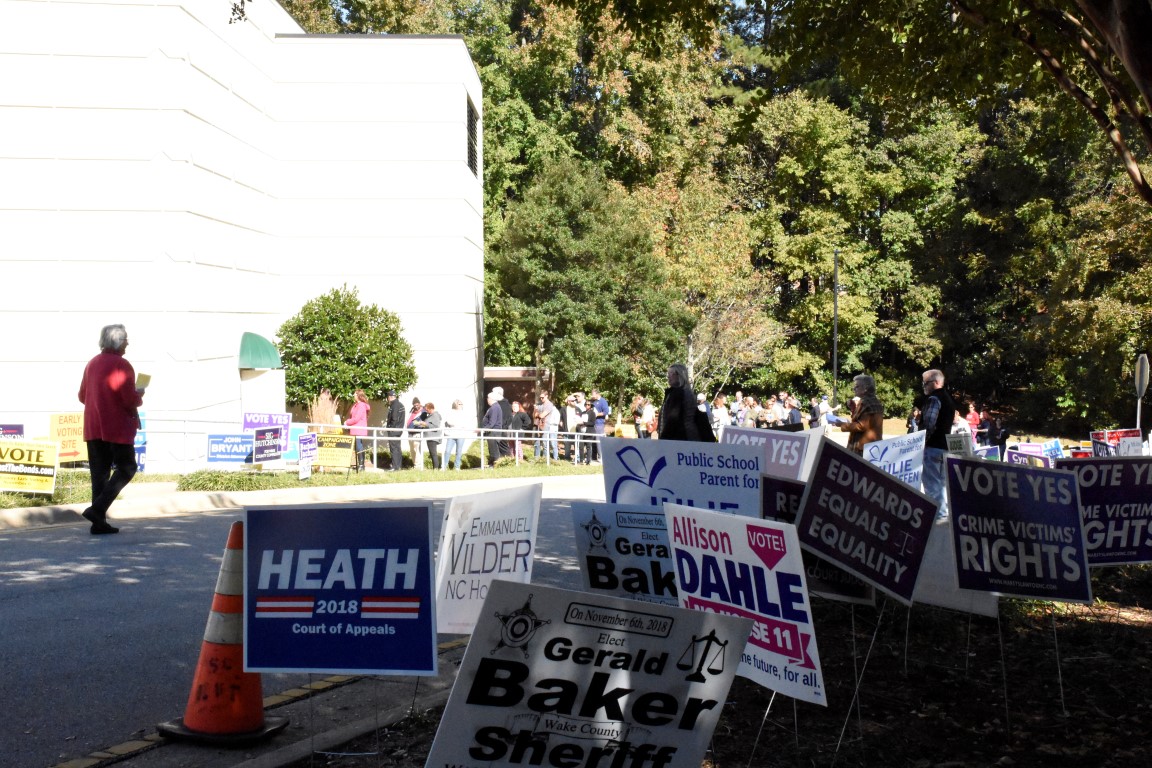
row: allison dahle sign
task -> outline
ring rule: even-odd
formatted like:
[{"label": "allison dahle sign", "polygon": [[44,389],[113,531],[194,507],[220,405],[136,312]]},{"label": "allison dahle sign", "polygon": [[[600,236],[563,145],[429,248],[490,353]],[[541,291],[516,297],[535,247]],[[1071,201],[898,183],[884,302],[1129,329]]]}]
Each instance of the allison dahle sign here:
[{"label": "allison dahle sign", "polygon": [[936,510],[936,503],[923,494],[830,440],[823,440],[803,499],[796,527],[802,547],[833,562],[904,603],[910,604]]},{"label": "allison dahle sign", "polygon": [[726,699],[751,623],[747,619],[508,581],[494,581],[491,586],[462,663],[426,764],[462,768],[488,768],[492,766],[552,766],[556,768],[699,768]]},{"label": "allison dahle sign", "polygon": [[755,622],[746,646],[742,649],[738,674],[768,688],[811,703],[827,705],[799,542],[793,525],[708,512],[669,503],[665,509],[675,559],[681,604],[686,608],[745,617]]}]

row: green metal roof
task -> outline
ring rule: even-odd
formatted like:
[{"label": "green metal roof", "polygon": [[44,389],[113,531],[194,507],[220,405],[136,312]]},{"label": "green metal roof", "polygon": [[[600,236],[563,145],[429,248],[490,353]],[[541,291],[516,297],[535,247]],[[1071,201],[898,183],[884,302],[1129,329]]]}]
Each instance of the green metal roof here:
[{"label": "green metal roof", "polygon": [[239,369],[278,369],[283,367],[277,348],[272,342],[257,334],[245,331],[242,336],[239,354]]}]

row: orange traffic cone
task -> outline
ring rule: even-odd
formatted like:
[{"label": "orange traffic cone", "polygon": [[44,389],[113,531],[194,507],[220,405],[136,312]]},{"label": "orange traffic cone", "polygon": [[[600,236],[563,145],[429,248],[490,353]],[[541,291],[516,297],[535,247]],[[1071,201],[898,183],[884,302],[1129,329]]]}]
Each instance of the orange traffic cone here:
[{"label": "orange traffic cone", "polygon": [[220,745],[243,746],[273,735],[288,725],[287,718],[264,718],[261,675],[257,673],[246,673],[243,669],[243,522],[234,522],[231,527],[196,670],[184,717],[158,725],[159,734],[172,738]]}]

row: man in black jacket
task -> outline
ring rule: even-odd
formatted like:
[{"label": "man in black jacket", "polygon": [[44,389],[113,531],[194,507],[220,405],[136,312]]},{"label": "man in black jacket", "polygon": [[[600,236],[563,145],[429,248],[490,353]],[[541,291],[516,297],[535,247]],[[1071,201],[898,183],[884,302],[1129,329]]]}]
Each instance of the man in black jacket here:
[{"label": "man in black jacket", "polygon": [[388,429],[386,434],[392,459],[392,467],[390,471],[401,471],[403,461],[401,436],[405,426],[405,409],[398,399],[395,390],[387,390],[388,407],[385,425]]},{"label": "man in black jacket", "polygon": [[922,383],[925,399],[921,412],[920,426],[926,432],[922,474],[922,483],[925,494],[936,501],[938,505],[937,520],[946,520],[948,515],[945,468],[945,457],[947,453],[947,435],[951,432],[953,421],[957,411],[956,404],[944,389],[944,375],[941,370],[931,369],[923,372]]}]

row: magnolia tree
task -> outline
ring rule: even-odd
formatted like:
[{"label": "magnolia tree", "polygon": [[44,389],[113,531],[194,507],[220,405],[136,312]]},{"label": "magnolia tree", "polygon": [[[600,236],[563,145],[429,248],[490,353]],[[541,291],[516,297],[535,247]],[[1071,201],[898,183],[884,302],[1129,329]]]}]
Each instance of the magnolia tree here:
[{"label": "magnolia tree", "polygon": [[411,346],[402,336],[400,320],[397,315],[374,305],[365,305],[360,302],[357,290],[344,287],[333,290],[306,303],[298,313],[283,324],[278,331],[280,355],[286,371],[286,393],[289,403],[308,406],[322,389],[328,388],[336,399],[349,401],[357,388],[363,388],[370,399],[381,400],[388,389],[405,390],[416,382],[416,374]]}]

